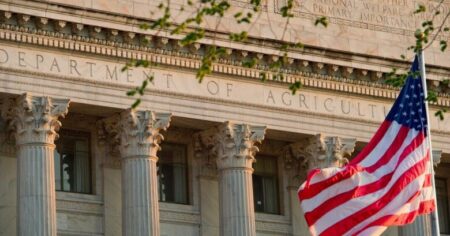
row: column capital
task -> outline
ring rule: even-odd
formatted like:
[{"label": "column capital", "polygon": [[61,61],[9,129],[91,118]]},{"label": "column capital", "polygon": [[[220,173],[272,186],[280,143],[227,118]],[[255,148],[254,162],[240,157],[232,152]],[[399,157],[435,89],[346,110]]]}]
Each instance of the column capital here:
[{"label": "column capital", "polygon": [[214,128],[208,130],[197,133],[193,135],[194,143],[194,147],[195,157],[197,161],[200,168],[200,176],[208,177],[213,178],[217,175],[217,165],[215,159],[217,155],[215,144],[215,136],[218,130]]},{"label": "column capital", "polygon": [[341,167],[345,165],[349,162],[348,158],[350,157],[354,150],[356,143],[356,138],[343,138],[335,136],[329,136],[325,137],[320,134],[320,136],[324,139],[326,150],[326,160],[323,159],[323,156],[319,156],[316,158],[314,158],[314,162],[311,163],[310,167],[318,168],[337,167]]},{"label": "column capital", "polygon": [[436,168],[441,161],[442,151],[442,150],[433,149],[432,151],[433,163]]},{"label": "column capital", "polygon": [[163,139],[163,135],[159,133],[161,129],[165,130],[169,127],[171,119],[171,113],[157,113],[149,111],[136,111],[132,109],[127,109],[120,114],[120,119],[118,122],[118,133],[120,144],[119,148],[122,158],[143,156],[157,158],[156,153],[160,148],[159,144]]},{"label": "column capital", "polygon": [[70,101],[69,99],[58,99],[45,96],[34,96],[28,93],[26,93],[14,99],[8,99],[3,102],[2,116],[7,120],[9,131],[13,132],[17,145],[34,143],[47,144],[54,144],[54,140],[58,138],[57,132],[61,126],[61,122],[59,121],[59,117],[63,117],[67,114]]},{"label": "column capital", "polygon": [[318,134],[296,143],[289,145],[289,148],[292,156],[301,161],[301,167],[305,168],[308,171],[316,168],[339,167],[343,166],[348,163],[348,158],[354,150],[356,139],[348,138],[343,138],[332,136],[327,137],[321,134]]},{"label": "column capital", "polygon": [[216,141],[217,165],[219,169],[236,168],[252,168],[252,164],[256,161],[254,155],[259,150],[255,143],[261,143],[264,138],[266,127],[264,126],[253,126],[246,124],[237,124],[227,121],[218,127],[218,131],[215,137]]}]

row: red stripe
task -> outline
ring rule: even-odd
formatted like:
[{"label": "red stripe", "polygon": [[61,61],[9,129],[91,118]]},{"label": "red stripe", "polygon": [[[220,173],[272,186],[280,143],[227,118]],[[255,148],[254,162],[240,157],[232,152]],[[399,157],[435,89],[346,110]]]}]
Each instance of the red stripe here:
[{"label": "red stripe", "polygon": [[419,209],[416,210],[408,213],[396,215],[389,215],[383,216],[376,220],[359,231],[353,234],[353,235],[357,235],[368,228],[376,226],[384,226],[403,225],[408,224],[413,222],[418,215],[423,214],[427,214],[435,210],[435,205],[434,200],[428,200],[420,203]]},{"label": "red stripe", "polygon": [[337,195],[329,199],[313,210],[313,211],[305,213],[305,218],[308,224],[308,225],[312,225],[321,217],[331,210],[344,203],[354,198],[357,198],[377,191],[388,184],[392,177],[393,173],[384,176],[378,180],[372,183],[362,186],[360,186],[348,191]]},{"label": "red stripe", "polygon": [[[410,130],[409,127],[403,126],[402,126],[399,131],[394,141],[391,145],[377,162],[371,166],[367,168],[368,173],[372,173],[381,166],[384,165],[389,162],[389,161],[401,147]],[[419,134],[418,134],[414,140],[411,142],[413,143],[416,141],[417,137],[424,136]]]},{"label": "red stripe", "polygon": [[359,163],[361,161],[368,155],[369,155],[378,144],[384,136],[391,124],[391,122],[387,120],[385,120],[381,125],[375,134],[369,142],[365,147],[349,164],[353,164],[355,165]]},{"label": "red stripe", "polygon": [[367,218],[376,213],[383,208],[393,200],[405,187],[419,176],[424,173],[426,169],[426,165],[429,158],[429,151],[424,159],[418,162],[406,172],[402,174],[400,178],[396,181],[391,189],[382,197],[368,206],[349,216],[331,226],[322,232],[321,235],[341,235],[349,230]]},{"label": "red stripe", "polygon": [[425,180],[423,187],[426,188],[424,187],[428,187],[432,186],[432,176],[431,174],[427,174]]},{"label": "red stripe", "polygon": [[[337,183],[347,179],[351,177],[355,174],[359,172],[366,171],[372,173],[379,168],[387,163],[388,163],[389,159],[395,154],[395,147],[397,151],[402,145],[407,135],[409,128],[401,127],[399,134],[396,138],[393,143],[388,149],[381,159],[371,166],[364,168],[358,165],[347,165],[346,169],[323,181],[309,185],[309,182],[314,175],[320,172],[318,169],[310,172],[308,176],[307,181],[303,189],[299,190],[298,195],[300,201],[314,197],[316,195],[325,189]],[[419,146],[420,146],[425,138],[425,137],[421,131],[411,142],[404,150],[400,156],[395,169],[401,161]],[[385,155],[387,154],[391,156]]]},{"label": "red stripe", "polygon": [[[378,180],[372,183],[365,185],[361,186],[357,186],[351,190],[337,195],[329,199],[321,204],[313,210],[305,213],[305,217],[308,225],[312,225],[321,217],[329,211],[346,202],[354,198],[360,197],[377,191],[383,188],[390,182],[395,171],[392,171],[382,177]],[[405,149],[400,156],[398,161],[394,169],[395,170],[405,158],[409,156],[413,151],[417,149],[425,139],[424,136],[419,134]],[[425,181],[424,186],[428,179],[429,182],[431,175],[427,175]]]}]

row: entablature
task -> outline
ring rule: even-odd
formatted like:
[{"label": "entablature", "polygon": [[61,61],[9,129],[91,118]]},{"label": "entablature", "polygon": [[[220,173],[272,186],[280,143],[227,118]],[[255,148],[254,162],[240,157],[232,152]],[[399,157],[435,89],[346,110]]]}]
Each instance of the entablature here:
[{"label": "entablature", "polygon": [[[9,11],[0,11],[0,40],[43,46],[61,50],[66,50],[118,58],[125,60],[147,60],[156,65],[163,65],[184,68],[194,70],[199,68],[201,58],[211,45],[211,40],[206,40],[187,46],[181,46],[179,38],[161,35],[119,29],[103,27],[98,24],[88,24],[45,17],[35,16]],[[300,80],[304,86],[309,87],[377,97],[394,98],[398,92],[398,88],[394,88],[385,82],[390,67],[378,64],[358,63],[346,59],[339,61],[333,61],[317,55],[317,49],[307,48],[300,52],[290,52],[287,66],[280,70],[286,75],[283,80],[271,78],[273,74],[269,67],[270,63],[281,60],[279,53],[269,41],[260,46],[261,51],[256,50],[254,45],[236,45],[228,41],[225,56],[221,57],[213,66],[213,73],[235,76],[235,77],[258,80],[262,73],[266,73],[271,81],[288,84]],[[437,105],[450,106],[450,84],[443,80],[448,74],[445,69],[429,67],[428,86],[440,92]],[[260,63],[254,68],[247,68],[241,65],[243,60],[253,56],[259,58]],[[394,66],[402,64],[394,62]]]}]

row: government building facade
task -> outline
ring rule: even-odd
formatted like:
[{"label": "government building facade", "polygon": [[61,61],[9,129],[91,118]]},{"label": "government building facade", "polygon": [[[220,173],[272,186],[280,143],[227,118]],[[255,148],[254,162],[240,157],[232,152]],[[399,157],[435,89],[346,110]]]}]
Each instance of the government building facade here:
[{"label": "government building facade", "polygon": [[[191,45],[182,47],[179,36],[162,31],[141,29],[140,25],[151,22],[161,14],[158,0],[0,0],[0,235],[108,235],[216,236],[241,235],[310,235],[296,194],[309,169],[343,165],[360,151],[376,131],[392,105],[400,90],[385,83],[392,67],[408,69],[411,60],[400,60],[408,46],[415,43],[414,32],[429,15],[413,15],[417,2],[404,0],[326,0],[294,1],[293,16],[286,29],[280,9],[287,2],[283,0],[263,1],[260,17],[248,31],[249,39],[244,43],[229,41],[227,33],[248,29],[235,23],[232,14],[221,19],[209,18],[205,21],[206,37]],[[441,107],[450,109],[450,51],[440,52],[438,40],[447,40],[450,35],[445,31],[425,52],[428,87],[438,91],[438,101],[430,106],[433,155],[441,236],[450,234],[450,115],[441,120],[432,114]],[[391,227],[383,234],[393,236],[432,235],[430,216],[421,216],[411,226]],[[225,53],[212,67],[212,72],[200,84],[195,77],[202,57],[213,43],[225,49]],[[283,41],[305,43],[305,48],[288,50],[288,63],[282,69],[284,80],[272,80],[269,65],[282,59],[279,49]],[[129,108],[136,98],[125,94],[150,76],[154,78],[147,88],[139,106],[133,110]],[[181,19],[193,13],[185,0],[171,0],[172,15]],[[450,9],[450,3],[425,0],[426,8],[440,7],[442,14],[435,19],[440,20]],[[251,8],[249,0],[230,0],[232,13]],[[146,59],[151,66],[121,70],[128,61]],[[330,23],[328,27],[314,26],[315,18],[326,15]],[[254,56],[260,61],[255,68],[244,67],[241,62]],[[287,87],[298,80],[303,86],[294,96]],[[270,78],[263,83],[259,78],[263,71]]]}]

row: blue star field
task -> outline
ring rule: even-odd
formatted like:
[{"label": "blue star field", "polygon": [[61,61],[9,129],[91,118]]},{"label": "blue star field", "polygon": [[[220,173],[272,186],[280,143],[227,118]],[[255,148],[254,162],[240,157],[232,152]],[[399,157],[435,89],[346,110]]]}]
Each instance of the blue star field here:
[{"label": "blue star field", "polygon": [[386,118],[387,120],[392,121],[396,121],[400,124],[418,130],[422,130],[426,136],[427,132],[426,131],[428,125],[427,124],[427,119],[425,101],[426,94],[424,92],[422,81],[420,74],[418,57],[416,57],[411,68],[412,73],[408,76],[402,89],[398,97]]}]

